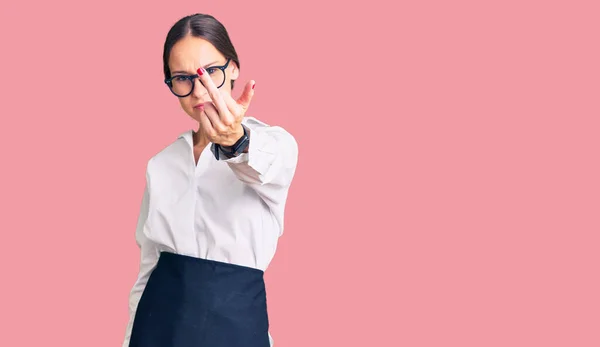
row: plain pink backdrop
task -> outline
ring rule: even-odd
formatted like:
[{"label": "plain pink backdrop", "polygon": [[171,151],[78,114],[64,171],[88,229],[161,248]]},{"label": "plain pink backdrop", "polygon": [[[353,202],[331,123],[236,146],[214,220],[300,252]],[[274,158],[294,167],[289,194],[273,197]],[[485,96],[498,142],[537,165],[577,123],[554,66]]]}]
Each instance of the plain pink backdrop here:
[{"label": "plain pink backdrop", "polygon": [[266,276],[272,333],[277,347],[334,346],[504,346],[600,346],[600,192],[599,141],[600,93],[598,4],[594,1],[455,1],[368,2],[194,1],[160,2],[111,0],[99,2],[73,1],[4,1],[0,8],[2,125],[0,129],[2,233],[0,304],[0,346],[120,347],[127,322],[127,297],[137,274],[139,254],[133,238],[147,159],[194,125],[162,82],[162,44],[169,27],[182,16],[198,12],[212,13],[226,25],[241,58],[241,81],[256,80],[256,95],[248,114],[290,130],[299,142],[299,164],[286,209],[286,229]]}]

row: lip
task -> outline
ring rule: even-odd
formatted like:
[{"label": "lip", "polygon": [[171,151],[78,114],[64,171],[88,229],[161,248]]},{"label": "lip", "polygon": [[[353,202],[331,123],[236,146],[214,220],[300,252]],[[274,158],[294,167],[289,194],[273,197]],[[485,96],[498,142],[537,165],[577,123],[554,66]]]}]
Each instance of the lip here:
[{"label": "lip", "polygon": [[206,105],[212,103],[212,101],[210,100],[205,102],[199,103],[193,106],[194,109],[204,109]]}]

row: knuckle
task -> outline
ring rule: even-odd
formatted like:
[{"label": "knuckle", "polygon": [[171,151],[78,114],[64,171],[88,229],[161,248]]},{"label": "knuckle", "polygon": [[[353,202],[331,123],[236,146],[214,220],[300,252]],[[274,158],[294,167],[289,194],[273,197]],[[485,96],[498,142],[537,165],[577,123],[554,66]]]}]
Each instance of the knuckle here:
[{"label": "knuckle", "polygon": [[220,124],[216,126],[215,129],[218,134],[222,134],[225,133],[226,129],[223,125]]}]

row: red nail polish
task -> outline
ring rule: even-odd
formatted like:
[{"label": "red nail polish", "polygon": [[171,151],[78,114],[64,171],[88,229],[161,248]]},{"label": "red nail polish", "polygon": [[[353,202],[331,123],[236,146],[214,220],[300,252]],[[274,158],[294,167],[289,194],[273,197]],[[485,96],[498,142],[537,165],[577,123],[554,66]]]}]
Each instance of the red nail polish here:
[{"label": "red nail polish", "polygon": [[203,68],[199,68],[197,71],[199,75],[203,75],[204,73],[204,72]]},{"label": "red nail polish", "polygon": [[253,90],[255,86],[255,82],[252,87]]}]

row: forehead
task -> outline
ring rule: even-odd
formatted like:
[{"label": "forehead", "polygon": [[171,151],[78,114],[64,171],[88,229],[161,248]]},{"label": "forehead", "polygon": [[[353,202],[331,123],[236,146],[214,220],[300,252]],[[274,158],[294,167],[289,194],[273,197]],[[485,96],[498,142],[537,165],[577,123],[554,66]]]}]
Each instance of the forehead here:
[{"label": "forehead", "polygon": [[176,43],[171,50],[169,60],[169,66],[172,71],[180,70],[193,72],[201,66],[216,61],[220,61],[224,59],[223,55],[209,42],[202,38],[190,36],[188,35]]}]

